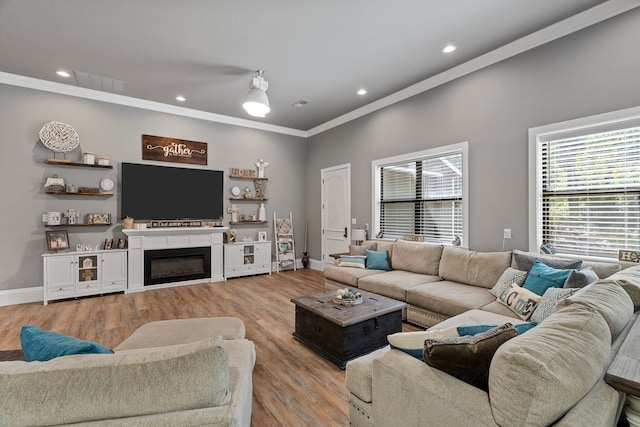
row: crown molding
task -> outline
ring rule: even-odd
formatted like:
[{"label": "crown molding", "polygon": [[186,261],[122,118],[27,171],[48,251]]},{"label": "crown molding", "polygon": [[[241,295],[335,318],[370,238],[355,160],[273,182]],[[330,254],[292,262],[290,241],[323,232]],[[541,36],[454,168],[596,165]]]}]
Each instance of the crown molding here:
[{"label": "crown molding", "polygon": [[494,50],[385,97],[315,127],[307,131],[308,138],[414,96],[421,93],[512,57],[593,25],[623,13],[640,6],[640,0],[610,0],[605,2],[521,38]]},{"label": "crown molding", "polygon": [[0,83],[43,91],[66,95],[126,106],[171,114],[214,122],[255,129],[306,138],[307,134],[305,131],[279,126],[218,114],[146,100],[65,84],[2,72],[0,72]]}]

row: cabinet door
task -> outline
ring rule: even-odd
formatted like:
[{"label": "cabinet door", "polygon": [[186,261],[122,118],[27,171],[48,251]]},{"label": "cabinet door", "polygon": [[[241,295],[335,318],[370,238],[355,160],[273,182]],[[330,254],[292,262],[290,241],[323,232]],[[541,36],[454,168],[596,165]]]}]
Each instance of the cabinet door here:
[{"label": "cabinet door", "polygon": [[239,245],[230,245],[225,247],[225,265],[228,267],[241,267],[243,264],[243,246]]},{"label": "cabinet door", "polygon": [[102,268],[101,275],[103,283],[125,281],[127,276],[127,265],[126,252],[117,252],[113,253],[101,253],[101,262]]},{"label": "cabinet door", "polygon": [[75,256],[53,256],[45,258],[45,284],[50,290],[54,287],[66,287],[73,286],[75,282]]},{"label": "cabinet door", "polygon": [[270,264],[271,260],[271,247],[270,243],[255,244],[255,263],[261,265],[266,264]]}]

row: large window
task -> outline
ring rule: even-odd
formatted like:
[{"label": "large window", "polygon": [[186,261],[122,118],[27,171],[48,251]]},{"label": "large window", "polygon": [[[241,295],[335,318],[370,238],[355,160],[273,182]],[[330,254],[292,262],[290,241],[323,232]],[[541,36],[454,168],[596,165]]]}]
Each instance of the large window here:
[{"label": "large window", "polygon": [[550,132],[538,132],[535,136],[536,180],[536,223],[535,246],[548,242],[561,253],[600,257],[617,258],[619,249],[640,250],[640,122],[637,117],[627,117],[603,122],[593,117],[592,122],[578,126],[562,126]]},{"label": "large window", "polygon": [[450,244],[458,237],[466,245],[467,233],[467,204],[466,200],[467,164],[467,142],[444,147],[378,160],[372,162],[374,183],[374,204],[375,232],[389,238],[401,238],[406,234],[423,235],[425,241]]}]

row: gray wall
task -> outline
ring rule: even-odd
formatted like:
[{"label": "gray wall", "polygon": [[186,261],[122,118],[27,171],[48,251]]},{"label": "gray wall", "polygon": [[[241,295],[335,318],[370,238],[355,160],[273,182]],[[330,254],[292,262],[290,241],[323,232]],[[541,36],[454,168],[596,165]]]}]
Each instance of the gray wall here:
[{"label": "gray wall", "polygon": [[469,247],[476,250],[493,251],[501,249],[503,228],[512,228],[512,248],[528,249],[528,153],[528,128],[640,105],[640,55],[637,44],[640,39],[640,9],[622,15],[484,69],[328,131],[309,138],[306,170],[308,186],[307,207],[309,218],[309,251],[312,258],[321,258],[320,169],[350,162],[352,167],[352,217],[356,217],[359,226],[367,222],[372,224],[371,161],[378,159],[469,140],[470,206]]},{"label": "gray wall", "polygon": [[[306,144],[303,138],[205,121],[0,84],[0,144],[2,151],[0,162],[2,237],[0,241],[0,290],[42,286],[42,253],[46,252],[44,227],[41,221],[41,214],[48,211],[61,211],[76,207],[84,215],[91,212],[107,212],[112,214],[114,222],[118,222],[120,213],[118,176],[121,162],[133,162],[182,167],[195,167],[178,163],[141,161],[141,134],[147,134],[207,142],[209,151],[207,168],[225,171],[225,207],[229,206],[229,188],[233,185],[247,184],[243,181],[228,181],[230,167],[255,168],[254,162],[262,157],[271,164],[265,173],[268,178],[267,193],[269,201],[265,204],[270,225],[261,227],[238,226],[238,237],[251,236],[256,240],[258,231],[267,231],[270,239],[273,235],[272,217],[274,208],[281,217],[293,211],[297,245],[301,252],[303,240],[306,182],[298,177],[305,175]],[[70,159],[80,161],[82,150],[110,158],[115,167],[112,171],[51,166],[43,163],[52,153],[39,142],[38,133],[43,124],[53,120],[69,123],[80,135],[80,147],[69,154]],[[45,194],[43,187],[46,178],[55,173],[74,184],[97,187],[101,178],[111,177],[118,185],[112,198],[90,198],[53,196]],[[72,248],[78,243],[98,244],[108,238],[123,238],[120,225],[107,228],[68,228]],[[245,202],[241,205],[243,213],[257,213],[259,205]],[[227,213],[225,224],[231,219]]]}]

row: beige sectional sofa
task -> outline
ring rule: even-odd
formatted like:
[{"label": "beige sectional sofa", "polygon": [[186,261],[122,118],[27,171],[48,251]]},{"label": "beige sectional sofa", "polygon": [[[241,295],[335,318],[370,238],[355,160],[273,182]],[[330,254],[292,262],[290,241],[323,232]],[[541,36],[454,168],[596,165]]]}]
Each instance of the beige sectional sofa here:
[{"label": "beige sectional sofa", "polygon": [[[532,329],[507,341],[498,348],[491,361],[487,391],[477,388],[404,352],[387,347],[352,361],[346,366],[346,385],[349,392],[350,426],[391,426],[400,425],[423,426],[616,426],[626,396],[604,383],[603,376],[636,318],[634,311],[640,308],[640,266],[622,270],[617,263],[584,263],[583,267],[590,266],[602,278],[556,304],[552,314]],[[497,301],[489,291],[506,268],[515,264],[514,255],[528,255],[523,252],[481,253],[455,248],[442,248],[436,274],[417,273],[406,259],[397,264],[397,255],[422,250],[438,253],[434,245],[397,242],[390,245],[392,266],[406,268],[402,272],[423,276],[423,281],[413,275],[410,286],[392,282],[404,276],[384,271],[349,274],[341,267],[329,266],[325,272],[327,288],[343,287],[347,284],[380,293],[401,296],[404,288],[404,300],[410,304],[407,314],[408,320],[437,329],[473,324],[498,324],[523,322],[516,314]],[[385,274],[391,281],[387,290],[383,284]],[[423,263],[431,257],[422,255],[419,262]]]},{"label": "beige sectional sofa", "polygon": [[[511,266],[516,267],[515,257],[519,256],[534,255],[522,251],[504,252],[477,252],[455,247],[420,242],[372,240],[364,242],[363,246],[376,243],[378,251],[388,250],[390,257],[392,271],[362,269],[332,265],[326,266],[324,272],[326,290],[333,290],[346,287],[355,287],[406,302],[407,307],[404,319],[412,323],[426,327],[431,327],[449,318],[473,309],[488,311],[515,317],[514,313],[496,301],[496,297],[489,292],[506,269]],[[583,261],[583,268],[591,267],[600,278],[606,278],[622,268],[619,263],[611,263]]]},{"label": "beige sectional sofa", "polygon": [[61,357],[45,362],[31,362],[17,361],[0,363],[0,426],[80,425],[85,426],[249,426],[251,422],[252,392],[252,373],[255,362],[255,349],[253,343],[245,338],[245,327],[238,318],[201,318],[160,321],[145,324],[114,349],[114,354],[76,355]]}]

